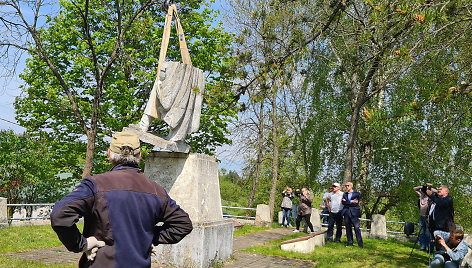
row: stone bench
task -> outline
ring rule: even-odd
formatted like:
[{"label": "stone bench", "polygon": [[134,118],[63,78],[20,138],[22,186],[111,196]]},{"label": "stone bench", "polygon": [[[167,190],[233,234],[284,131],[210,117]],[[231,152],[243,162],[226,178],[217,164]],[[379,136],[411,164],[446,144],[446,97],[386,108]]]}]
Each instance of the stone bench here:
[{"label": "stone bench", "polygon": [[285,251],[290,251],[302,253],[310,253],[314,251],[316,247],[320,247],[324,246],[325,242],[325,235],[326,231],[321,231],[323,232],[319,232],[295,238],[295,239],[288,240],[281,243],[281,249]]}]

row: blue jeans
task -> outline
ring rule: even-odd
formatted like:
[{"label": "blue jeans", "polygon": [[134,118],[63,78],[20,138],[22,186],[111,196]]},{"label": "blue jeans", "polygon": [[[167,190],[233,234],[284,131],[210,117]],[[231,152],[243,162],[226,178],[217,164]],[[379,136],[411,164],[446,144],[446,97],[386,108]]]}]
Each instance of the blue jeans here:
[{"label": "blue jeans", "polygon": [[420,216],[419,221],[420,229],[419,236],[420,248],[426,250],[428,246],[430,243],[430,239],[429,230],[427,225],[426,218],[425,216]]},{"label": "blue jeans", "polygon": [[[430,232],[428,223],[427,218],[429,216],[420,216],[419,220],[420,228],[419,236],[420,248],[425,250],[430,250],[427,252],[433,252],[434,250],[434,241],[432,241],[432,237]],[[429,249],[428,248],[429,245]]]},{"label": "blue jeans", "polygon": [[443,256],[438,254],[436,254],[430,265],[429,268],[458,268],[458,265],[455,263],[451,261],[445,261]]},{"label": "blue jeans", "polygon": [[290,215],[291,213],[291,209],[286,208],[282,208],[283,212],[282,226],[284,226],[285,221],[286,219],[287,225],[288,227],[291,223]]}]

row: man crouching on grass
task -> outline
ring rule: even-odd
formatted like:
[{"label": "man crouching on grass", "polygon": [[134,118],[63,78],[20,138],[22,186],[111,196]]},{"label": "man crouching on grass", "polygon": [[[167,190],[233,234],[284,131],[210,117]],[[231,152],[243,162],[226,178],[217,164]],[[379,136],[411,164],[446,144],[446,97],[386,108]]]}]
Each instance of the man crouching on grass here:
[{"label": "man crouching on grass", "polygon": [[[108,153],[108,157],[113,166],[111,171],[84,179],[77,188],[55,204],[51,217],[51,225],[61,241],[69,251],[78,252],[84,252],[79,262],[79,267],[138,267],[147,268],[151,266],[152,245],[177,243],[192,231],[192,224],[187,213],[177,205],[160,185],[144,176],[138,166],[141,156],[139,138],[134,134],[123,132],[118,132],[113,135]],[[82,235],[76,225],[80,217],[84,217],[84,226]],[[155,226],[159,222],[163,222],[162,226]]]},{"label": "man crouching on grass", "polygon": [[434,258],[431,263],[429,267],[432,268],[440,268],[438,267],[453,268],[459,267],[462,261],[466,255],[468,251],[468,246],[463,240],[464,234],[462,230],[453,230],[448,233],[443,231],[435,231],[434,236],[437,242],[442,246],[440,250],[434,254]]}]

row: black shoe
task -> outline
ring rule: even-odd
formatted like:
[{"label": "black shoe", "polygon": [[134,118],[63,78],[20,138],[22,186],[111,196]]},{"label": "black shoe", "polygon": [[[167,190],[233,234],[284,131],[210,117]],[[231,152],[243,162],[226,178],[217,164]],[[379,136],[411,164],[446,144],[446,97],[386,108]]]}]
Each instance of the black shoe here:
[{"label": "black shoe", "polygon": [[348,246],[353,246],[353,244],[351,243],[349,243],[345,246],[350,247]]},{"label": "black shoe", "polygon": [[326,242],[328,243],[330,243],[335,242],[331,239],[327,239]]},{"label": "black shoe", "polygon": [[359,245],[359,248],[363,248],[363,245]]},{"label": "black shoe", "polygon": [[340,240],[336,240],[335,243],[341,243],[341,241]]}]

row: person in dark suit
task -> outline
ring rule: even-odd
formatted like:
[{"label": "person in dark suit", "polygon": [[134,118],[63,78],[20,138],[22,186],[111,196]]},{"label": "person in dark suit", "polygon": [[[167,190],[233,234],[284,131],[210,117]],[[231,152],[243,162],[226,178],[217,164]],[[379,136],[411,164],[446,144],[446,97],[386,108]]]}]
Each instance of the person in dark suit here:
[{"label": "person in dark suit", "polygon": [[437,230],[448,232],[451,230],[455,229],[454,218],[454,214],[453,199],[449,195],[449,188],[443,185],[438,188],[437,193],[435,193],[430,189],[426,189],[426,195],[430,198],[432,202],[429,213],[430,229],[432,234]]},{"label": "person in dark suit", "polygon": [[359,223],[360,223],[359,219],[361,216],[361,212],[359,204],[360,198],[360,193],[356,191],[353,191],[353,186],[352,182],[345,183],[346,191],[344,192],[342,201],[343,207],[342,216],[343,214],[346,228],[346,235],[348,242],[348,246],[353,246],[353,241],[352,226],[354,226],[355,233],[357,242],[359,247],[363,249],[363,242],[360,229]]}]

